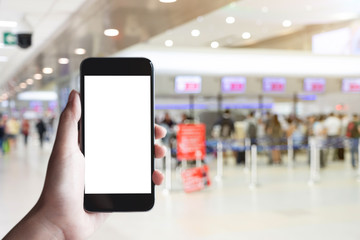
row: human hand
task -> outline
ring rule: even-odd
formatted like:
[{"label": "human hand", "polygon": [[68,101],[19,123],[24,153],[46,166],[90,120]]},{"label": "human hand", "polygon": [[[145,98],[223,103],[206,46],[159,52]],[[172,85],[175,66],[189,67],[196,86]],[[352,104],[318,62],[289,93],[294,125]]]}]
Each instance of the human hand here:
[{"label": "human hand", "polygon": [[[44,188],[38,201],[32,210],[6,235],[4,239],[78,239],[84,239],[90,236],[110,213],[92,213],[85,211],[83,207],[85,158],[80,150],[78,139],[79,134],[78,129],[78,125],[81,115],[81,107],[79,95],[76,91],[72,91],[69,97],[68,104],[61,115],[57,134],[52,153],[49,160]],[[155,170],[152,177],[154,183],[157,185],[161,184],[163,177],[161,173]],[[165,149],[159,145],[155,145],[155,158],[163,157],[165,153]],[[165,129],[159,126],[155,126],[155,137],[160,138],[164,137],[166,133]]]}]

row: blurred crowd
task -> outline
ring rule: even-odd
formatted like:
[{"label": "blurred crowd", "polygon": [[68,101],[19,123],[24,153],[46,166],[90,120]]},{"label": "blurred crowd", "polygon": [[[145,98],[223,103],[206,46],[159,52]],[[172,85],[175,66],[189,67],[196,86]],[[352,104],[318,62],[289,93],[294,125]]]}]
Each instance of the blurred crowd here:
[{"label": "blurred crowd", "polygon": [[35,120],[23,119],[18,119],[14,117],[9,117],[6,115],[0,114],[0,153],[5,154],[16,148],[19,143],[19,138],[23,138],[23,143],[26,147],[28,144],[28,139],[32,132],[37,135],[39,140],[39,144],[42,149],[45,141],[50,140],[54,132],[54,124],[55,118],[51,117],[45,120],[41,118]]},{"label": "blurred crowd", "polygon": [[[211,134],[208,138],[225,141],[232,146],[235,158],[239,164],[244,161],[244,152],[235,148],[240,145],[246,145],[246,138],[249,145],[256,145],[264,150],[268,156],[269,164],[282,164],[281,153],[287,150],[290,144],[293,149],[295,159],[299,151],[306,151],[310,162],[309,143],[309,139],[315,139],[316,145],[319,150],[320,166],[325,167],[328,160],[339,161],[344,161],[345,157],[346,151],[350,151],[352,165],[355,169],[358,164],[358,160],[360,129],[360,120],[357,114],[352,115],[331,113],[327,114],[311,115],[305,117],[301,117],[292,115],[286,116],[281,116],[267,112],[263,114],[252,111],[248,113],[246,117],[240,120],[233,118],[230,110],[225,110],[219,118],[214,123],[207,127],[211,128]],[[177,123],[172,119],[169,113],[165,113],[164,118],[159,123],[168,129],[170,133],[166,143],[173,148],[177,148],[171,142],[171,134],[175,140],[176,130],[176,125],[180,123],[194,123],[193,119],[189,118],[186,114],[182,114],[182,120]]]}]

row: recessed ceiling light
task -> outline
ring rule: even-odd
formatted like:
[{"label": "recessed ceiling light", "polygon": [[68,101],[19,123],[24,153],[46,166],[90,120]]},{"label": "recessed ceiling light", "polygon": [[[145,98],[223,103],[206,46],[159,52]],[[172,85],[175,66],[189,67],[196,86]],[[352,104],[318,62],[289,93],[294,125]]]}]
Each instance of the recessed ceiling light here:
[{"label": "recessed ceiling light", "polygon": [[17,27],[18,23],[17,25],[17,22],[13,21],[0,21],[0,27],[7,27],[12,28]]},{"label": "recessed ceiling light", "polygon": [[74,52],[75,54],[80,55],[84,55],[86,52],[86,50],[82,48],[76,48]]},{"label": "recessed ceiling light", "polygon": [[24,83],[20,83],[19,87],[23,89],[25,89],[27,86],[27,84],[23,82]]},{"label": "recessed ceiling light", "polygon": [[58,61],[59,64],[68,64],[69,63],[69,59],[67,58],[59,58]]},{"label": "recessed ceiling light", "polygon": [[231,24],[233,24],[235,22],[235,18],[231,16],[230,16],[226,18],[226,23]]},{"label": "recessed ceiling light", "polygon": [[45,74],[49,74],[53,73],[53,69],[49,67],[46,67],[42,69],[42,72]]},{"label": "recessed ceiling light", "polygon": [[249,32],[245,32],[242,34],[242,38],[246,40],[246,39],[250,39],[251,38],[251,34]]},{"label": "recessed ceiling light", "polygon": [[7,62],[8,61],[8,57],[4,56],[0,56],[0,62]]},{"label": "recessed ceiling light", "polygon": [[43,78],[42,74],[37,73],[36,75],[35,73],[33,77],[35,78],[33,79],[40,80]]},{"label": "recessed ceiling light", "polygon": [[195,37],[198,37],[200,35],[200,31],[198,29],[194,29],[191,31],[191,35]]},{"label": "recessed ceiling light", "polygon": [[170,47],[174,46],[173,45],[173,41],[171,40],[166,40],[165,42],[165,46]]},{"label": "recessed ceiling light", "polygon": [[104,35],[106,36],[110,36],[111,37],[119,35],[119,31],[116,29],[107,29],[104,31]]},{"label": "recessed ceiling light", "polygon": [[30,78],[26,80],[26,82],[28,85],[32,85],[34,82],[34,80]]},{"label": "recessed ceiling light", "polygon": [[219,43],[217,41],[213,41],[212,43],[211,41],[211,47],[214,48],[218,48],[219,47]]},{"label": "recessed ceiling light", "polygon": [[291,27],[292,26],[292,22],[289,20],[285,20],[282,22],[282,26],[285,27]]},{"label": "recessed ceiling light", "polygon": [[159,0],[160,2],[165,3],[173,3],[177,1],[175,0]]},{"label": "recessed ceiling light", "polygon": [[261,10],[263,13],[267,13],[269,11],[268,7],[264,6],[261,8]]}]

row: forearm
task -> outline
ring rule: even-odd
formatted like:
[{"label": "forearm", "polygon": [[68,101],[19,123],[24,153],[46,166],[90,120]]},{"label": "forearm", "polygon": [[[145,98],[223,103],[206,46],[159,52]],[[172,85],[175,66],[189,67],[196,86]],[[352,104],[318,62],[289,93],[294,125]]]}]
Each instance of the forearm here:
[{"label": "forearm", "polygon": [[59,228],[50,222],[38,212],[37,211],[35,206],[9,233],[5,236],[3,240],[24,239],[30,240],[35,239],[65,239],[64,235],[60,228]]}]

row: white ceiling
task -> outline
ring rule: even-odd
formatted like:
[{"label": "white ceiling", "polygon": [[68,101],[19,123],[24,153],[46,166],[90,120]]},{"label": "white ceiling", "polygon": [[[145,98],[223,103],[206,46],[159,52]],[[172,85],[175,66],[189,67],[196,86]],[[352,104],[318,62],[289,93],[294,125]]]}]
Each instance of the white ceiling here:
[{"label": "white ceiling", "polygon": [[19,25],[24,17],[32,28],[33,32],[32,47],[28,49],[21,49],[17,47],[7,47],[2,45],[3,41],[3,31],[13,31],[17,29],[0,27],[0,56],[4,56],[8,58],[8,62],[0,62],[0,67],[1,79],[7,79],[19,70],[30,56],[40,51],[43,43],[51,38],[54,38],[57,32],[66,21],[86,0],[0,0],[0,21],[16,21]]},{"label": "white ceiling", "polygon": [[[202,16],[174,29],[168,31],[149,40],[147,44],[155,46],[163,46],[166,40],[171,39],[174,43],[173,47],[182,46],[191,47],[210,46],[211,41],[219,41],[220,47],[243,46],[296,31],[306,26],[316,24],[325,24],[354,19],[360,17],[360,1],[356,0],[286,0],[242,0],[228,5],[209,14]],[[291,20],[292,26],[288,28],[284,28],[281,23],[285,20]],[[191,36],[191,32],[194,28],[200,30],[200,36],[196,37]],[[241,39],[243,32],[249,32],[252,37],[248,40]],[[225,19],[230,16],[235,17],[235,23],[231,24],[227,24]]]}]

